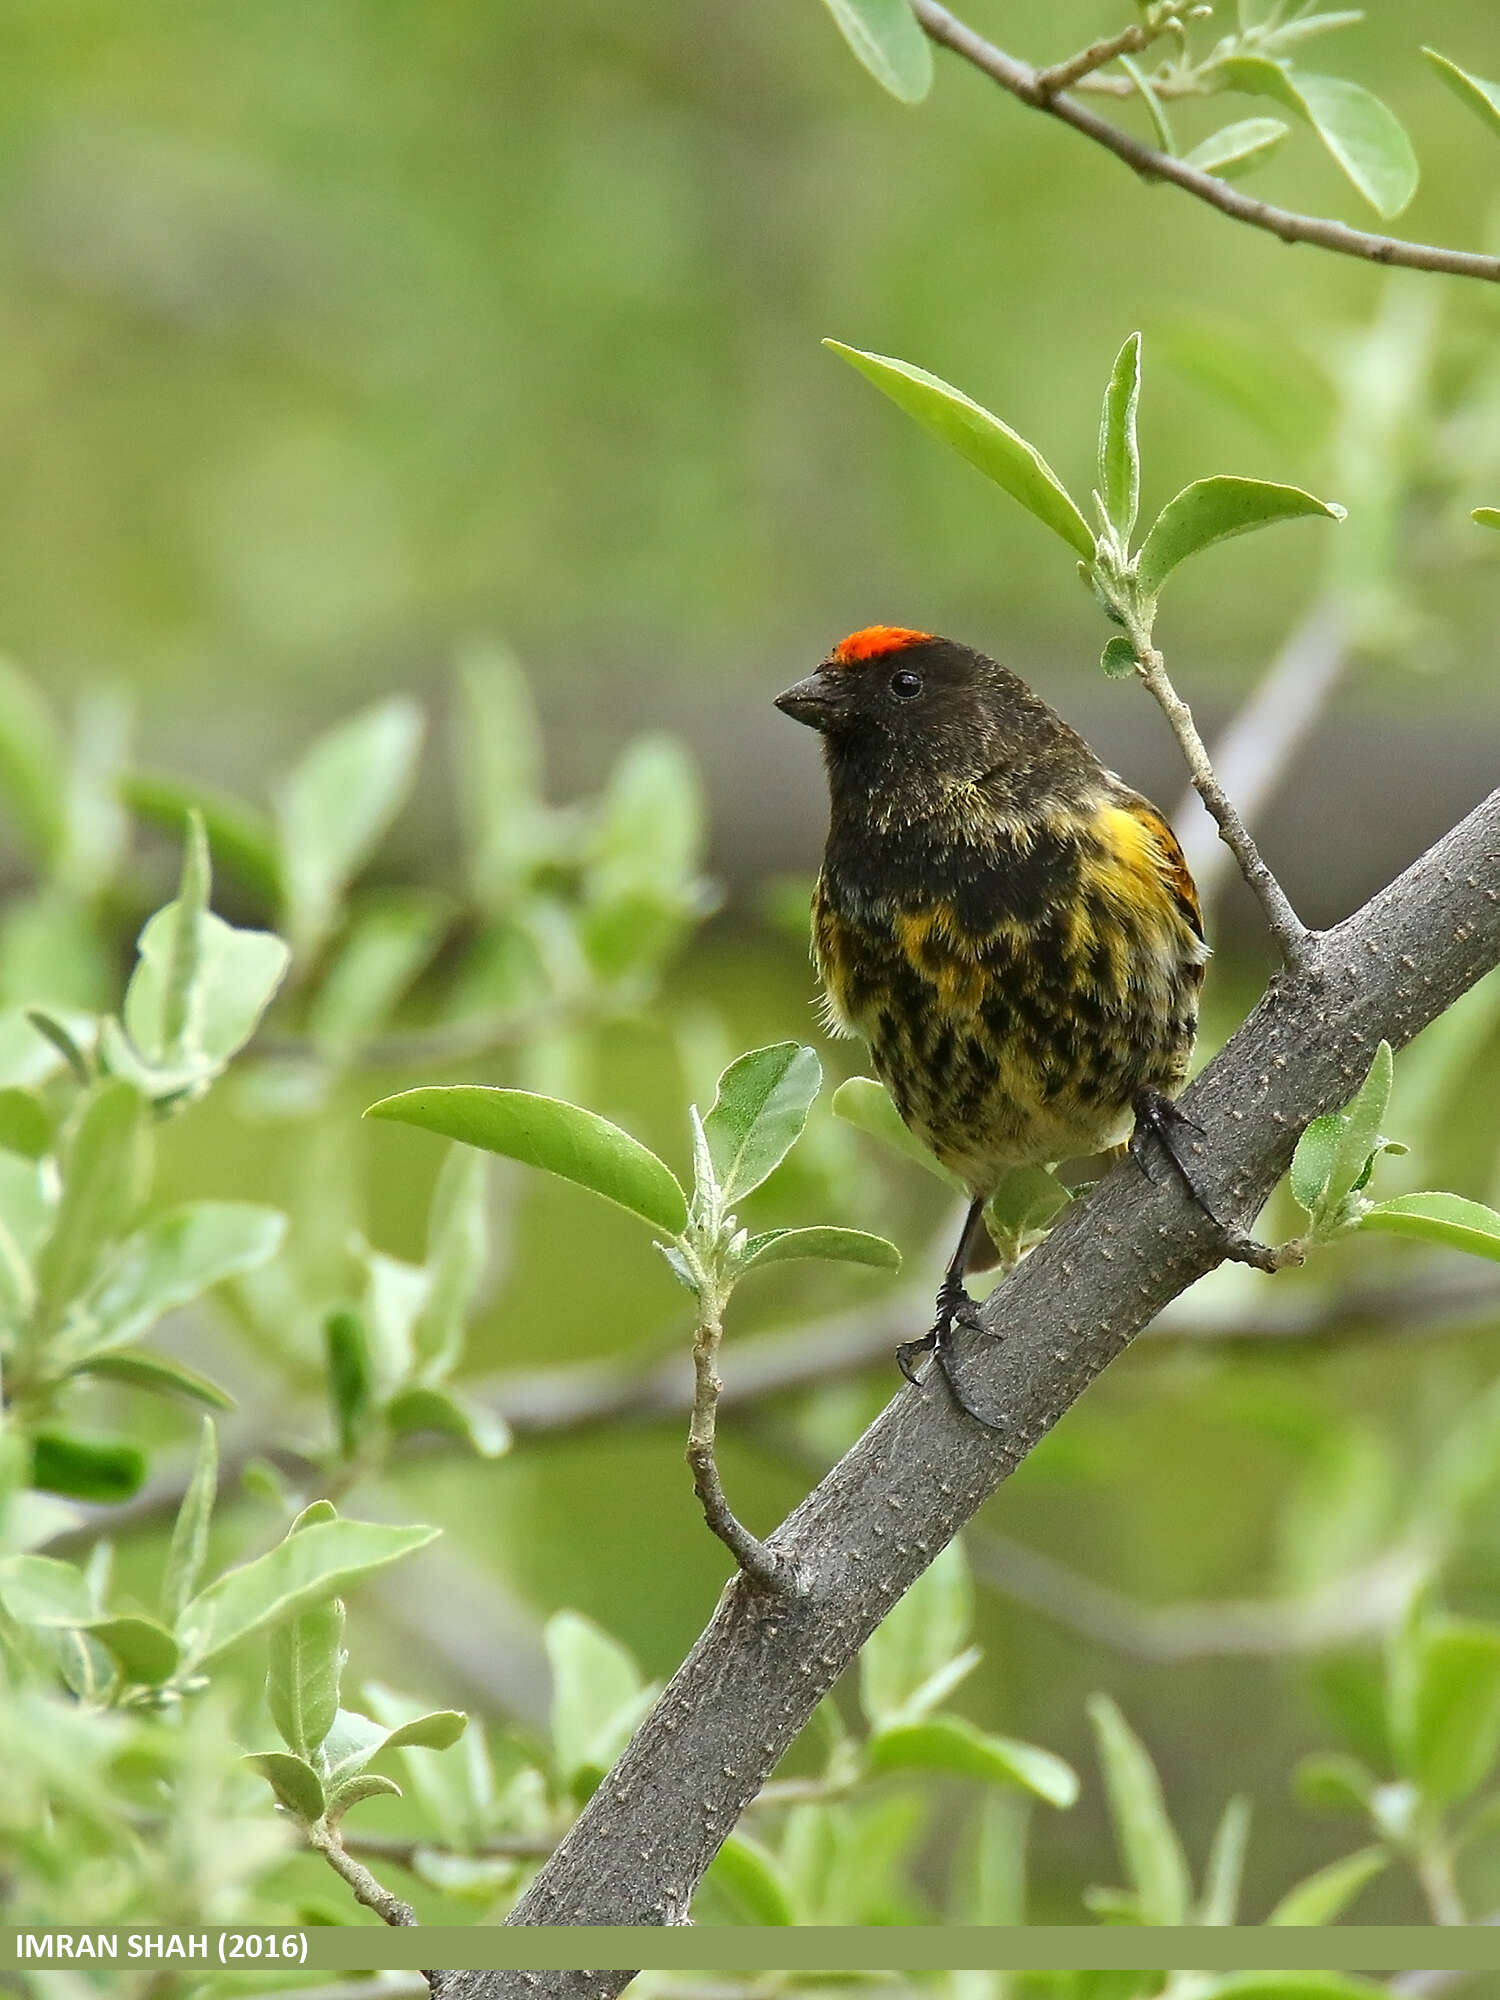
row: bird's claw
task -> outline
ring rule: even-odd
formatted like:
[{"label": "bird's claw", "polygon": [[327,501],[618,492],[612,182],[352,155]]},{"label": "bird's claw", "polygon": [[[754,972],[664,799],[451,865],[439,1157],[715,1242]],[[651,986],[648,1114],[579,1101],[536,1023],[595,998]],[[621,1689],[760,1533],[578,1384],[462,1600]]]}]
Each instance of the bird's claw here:
[{"label": "bird's claw", "polygon": [[1190,1199],[1218,1233],[1226,1260],[1243,1263],[1267,1272],[1276,1271],[1284,1260],[1274,1249],[1261,1243],[1236,1226],[1224,1222],[1201,1193],[1175,1141],[1175,1135],[1184,1128],[1204,1137],[1204,1130],[1161,1093],[1150,1089],[1141,1091],[1134,1101],[1135,1123],[1127,1148],[1146,1179],[1154,1186],[1159,1184],[1148,1163],[1144,1141],[1147,1134],[1154,1138]]},{"label": "bird's claw", "polygon": [[915,1362],[930,1353],[955,1401],[966,1414],[990,1430],[1003,1428],[977,1410],[958,1387],[948,1362],[947,1349],[954,1328],[984,1332],[978,1305],[961,1286],[951,1289],[945,1286],[938,1299],[937,1316],[932,1329],[922,1339],[903,1343],[895,1350],[898,1366],[907,1381],[920,1388],[927,1378],[914,1372]]}]

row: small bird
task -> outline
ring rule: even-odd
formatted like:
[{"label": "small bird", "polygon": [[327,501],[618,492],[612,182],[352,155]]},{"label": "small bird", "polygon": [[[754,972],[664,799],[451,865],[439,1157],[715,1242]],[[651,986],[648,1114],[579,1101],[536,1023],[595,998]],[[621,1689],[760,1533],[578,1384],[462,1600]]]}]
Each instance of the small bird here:
[{"label": "small bird", "polygon": [[1101,763],[1083,740],[1009,668],[965,645],[913,629],[877,625],[845,637],[813,674],[776,697],[778,709],[821,733],[830,793],[830,832],[812,903],[812,940],[830,1030],[862,1037],[904,1123],[967,1188],[972,1202],[937,1299],[937,1321],[928,1336],[897,1351],[909,1380],[916,1355],[933,1351],[941,1367],[951,1326],[976,1312],[962,1281],[979,1243],[985,1203],[1011,1168],[1075,1159],[1119,1146],[1142,1128],[1154,1133],[1198,1200],[1171,1138],[1194,1044],[1207,948],[1194,884],[1177,840],[1159,810]]}]

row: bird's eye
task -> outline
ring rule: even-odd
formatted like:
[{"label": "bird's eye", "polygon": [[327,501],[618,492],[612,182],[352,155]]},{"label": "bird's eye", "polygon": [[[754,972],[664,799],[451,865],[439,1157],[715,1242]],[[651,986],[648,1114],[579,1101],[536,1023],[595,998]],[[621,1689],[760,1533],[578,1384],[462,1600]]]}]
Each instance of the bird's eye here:
[{"label": "bird's eye", "polygon": [[910,700],[921,694],[923,683],[920,674],[910,669],[902,669],[893,675],[890,684],[891,691],[899,700]]}]

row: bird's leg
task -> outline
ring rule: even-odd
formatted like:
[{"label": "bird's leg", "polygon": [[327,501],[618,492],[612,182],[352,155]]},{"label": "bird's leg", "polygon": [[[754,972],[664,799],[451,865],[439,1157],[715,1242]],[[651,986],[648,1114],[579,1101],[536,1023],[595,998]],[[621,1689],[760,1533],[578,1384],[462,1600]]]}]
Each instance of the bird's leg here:
[{"label": "bird's leg", "polygon": [[1191,1171],[1179,1147],[1179,1136],[1185,1129],[1202,1135],[1202,1130],[1162,1093],[1150,1088],[1139,1091],[1132,1104],[1136,1123],[1127,1148],[1146,1178],[1156,1184],[1145,1154],[1146,1137],[1153,1138],[1165,1155],[1171,1169],[1199,1211],[1210,1221],[1222,1240],[1227,1261],[1241,1262],[1267,1272],[1279,1269],[1282,1261],[1274,1249],[1253,1239],[1242,1230],[1221,1220],[1197,1187]]},{"label": "bird's leg", "polygon": [[966,1413],[988,1428],[999,1428],[973,1407],[956,1385],[946,1359],[946,1345],[954,1325],[978,1322],[978,1308],[964,1287],[964,1277],[971,1254],[983,1226],[984,1197],[974,1198],[966,1215],[955,1250],[946,1269],[937,1295],[935,1324],[922,1339],[903,1343],[895,1350],[899,1368],[908,1381],[918,1386],[920,1379],[913,1370],[917,1358],[931,1353],[957,1403]]}]

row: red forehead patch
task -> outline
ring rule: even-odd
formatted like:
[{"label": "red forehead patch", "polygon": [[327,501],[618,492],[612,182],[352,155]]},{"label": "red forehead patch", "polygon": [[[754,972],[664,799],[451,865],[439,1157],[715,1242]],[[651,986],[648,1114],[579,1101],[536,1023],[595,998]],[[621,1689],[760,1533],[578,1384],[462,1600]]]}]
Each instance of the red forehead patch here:
[{"label": "red forehead patch", "polygon": [[920,631],[883,625],[877,625],[857,631],[840,642],[831,655],[832,659],[843,665],[852,665],[929,640],[933,635]]}]

